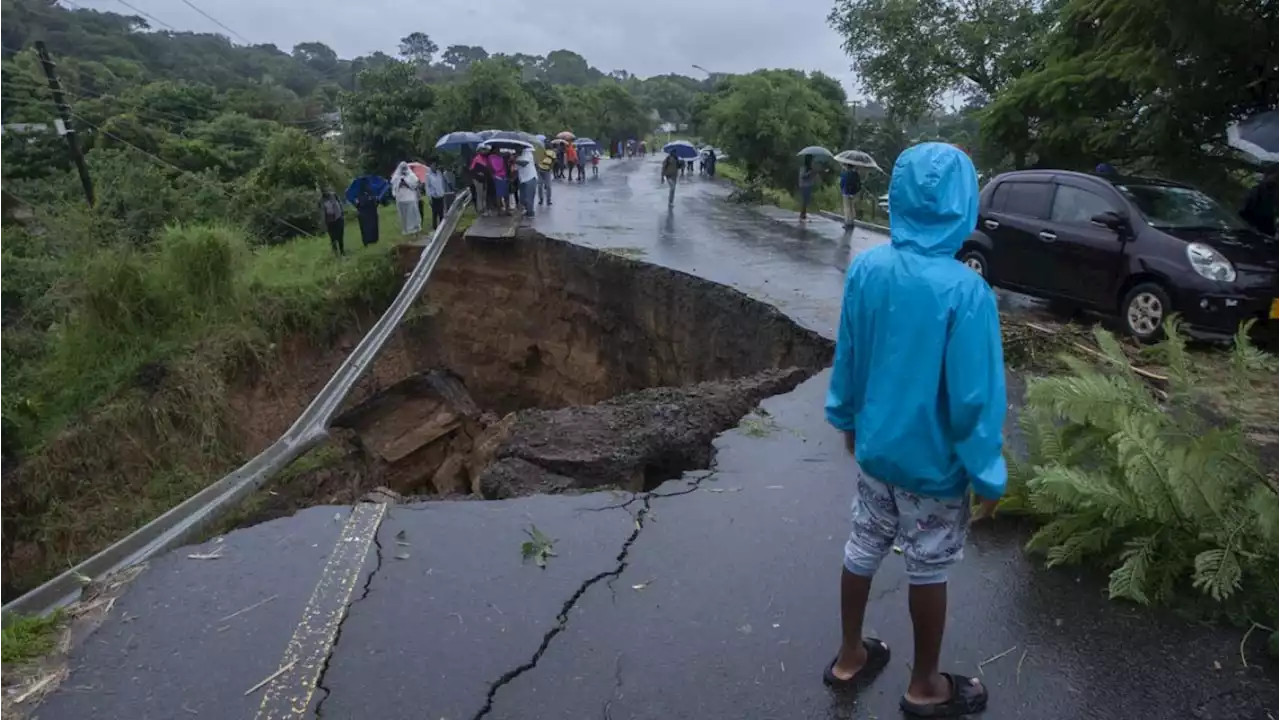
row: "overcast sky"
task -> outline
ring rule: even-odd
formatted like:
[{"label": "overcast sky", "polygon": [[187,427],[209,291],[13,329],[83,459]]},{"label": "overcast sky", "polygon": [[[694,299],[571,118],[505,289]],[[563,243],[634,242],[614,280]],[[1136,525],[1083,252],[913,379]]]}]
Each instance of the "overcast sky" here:
[{"label": "overcast sky", "polygon": [[[672,72],[701,78],[694,63],[715,72],[741,73],[760,68],[790,68],[820,70],[840,80],[852,96],[853,76],[837,35],[825,22],[832,0],[650,0],[622,4],[560,0],[521,2],[514,0],[475,0],[443,3],[376,0],[191,0],[195,5],[253,43],[273,43],[287,52],[298,42],[321,41],[346,59],[378,50],[395,55],[399,38],[414,31],[426,32],[442,49],[452,44],[481,45],[489,51],[543,55],[562,48],[576,52],[604,73],[620,68],[645,77]],[[178,29],[229,34],[179,0],[126,0],[129,4]],[[78,6],[124,14],[136,14],[118,0],[75,0]]]}]

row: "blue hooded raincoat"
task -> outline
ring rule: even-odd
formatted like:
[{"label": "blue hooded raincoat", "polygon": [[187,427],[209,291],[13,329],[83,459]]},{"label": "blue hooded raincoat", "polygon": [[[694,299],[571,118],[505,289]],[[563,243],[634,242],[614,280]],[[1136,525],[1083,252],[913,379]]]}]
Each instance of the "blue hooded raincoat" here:
[{"label": "blue hooded raincoat", "polygon": [[889,193],[891,243],[862,253],[849,265],[834,364],[826,405],[827,420],[838,429],[855,433],[856,460],[869,476],[906,490],[936,497],[961,497],[971,484],[978,497],[997,500],[1003,493],[1008,472],[1002,454],[1006,393],[998,313],[994,294],[983,278],[953,258],[977,222],[978,187],[975,169],[967,155],[952,145],[925,142],[900,154],[893,169]]}]

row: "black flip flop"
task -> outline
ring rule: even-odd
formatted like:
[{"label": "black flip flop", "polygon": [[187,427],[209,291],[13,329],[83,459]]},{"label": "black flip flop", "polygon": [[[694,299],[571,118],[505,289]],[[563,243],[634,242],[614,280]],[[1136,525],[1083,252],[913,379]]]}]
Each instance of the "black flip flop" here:
[{"label": "black flip flop", "polygon": [[888,663],[890,659],[890,651],[888,647],[883,641],[873,638],[863,638],[863,644],[867,652],[867,659],[862,668],[849,679],[838,678],[832,671],[838,655],[827,666],[823,675],[823,682],[832,689],[845,691],[858,689],[875,678]]},{"label": "black flip flop", "polygon": [[949,673],[941,673],[951,685],[950,699],[940,703],[917,703],[910,701],[904,696],[900,702],[900,707],[903,712],[913,717],[928,718],[955,717],[973,713],[979,713],[985,710],[988,702],[988,690],[980,683],[975,684],[975,679]]}]

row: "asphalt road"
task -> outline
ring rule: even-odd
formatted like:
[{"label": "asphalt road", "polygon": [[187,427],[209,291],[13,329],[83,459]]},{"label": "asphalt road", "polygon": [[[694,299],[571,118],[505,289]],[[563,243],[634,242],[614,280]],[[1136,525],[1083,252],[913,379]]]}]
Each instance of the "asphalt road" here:
[{"label": "asphalt road", "polygon": [[[763,404],[771,418],[754,432],[728,431],[718,441],[716,467],[666,484],[647,496],[601,493],[483,502],[427,502],[381,509],[315,508],[157,559],[114,604],[102,627],[73,650],[70,675],[37,712],[43,719],[251,717],[401,718],[893,718],[908,675],[911,635],[902,565],[892,556],[874,581],[867,630],[889,642],[895,653],[888,670],[855,700],[833,697],[819,681],[838,644],[838,576],[855,465],[821,415],[826,372]],[[1263,632],[1241,653],[1239,631],[1204,627],[1135,606],[1108,602],[1101,579],[1069,570],[1045,571],[1021,551],[1024,530],[1006,523],[975,529],[964,562],[952,573],[945,668],[982,676],[992,693],[987,719],[1277,718],[1276,665],[1265,656]],[[676,206],[668,211],[655,160],[602,161],[601,177],[576,187],[557,182],[553,207],[543,209],[532,225],[546,234],[623,253],[729,284],[776,305],[805,325],[830,336],[837,321],[843,270],[853,255],[885,238],[818,219],[801,228],[792,214],[727,205],[721,183],[697,179],[678,187]],[[545,570],[521,559],[521,546],[533,527],[554,540]]]}]

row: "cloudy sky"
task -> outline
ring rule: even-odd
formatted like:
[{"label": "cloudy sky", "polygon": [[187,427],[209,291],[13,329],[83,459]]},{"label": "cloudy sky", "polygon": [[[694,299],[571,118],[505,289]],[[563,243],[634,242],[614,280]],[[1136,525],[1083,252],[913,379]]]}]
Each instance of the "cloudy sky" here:
[{"label": "cloudy sky", "polygon": [[[426,32],[442,49],[452,44],[480,45],[491,51],[544,55],[560,47],[573,51],[604,72],[622,68],[642,76],[672,72],[699,77],[694,63],[715,72],[741,72],[774,67],[820,70],[840,80],[851,93],[854,81],[838,37],[825,23],[832,0],[650,0],[619,4],[595,1],[546,0],[526,3],[515,0],[474,0],[450,3],[370,0],[191,0],[195,5],[253,43],[273,43],[286,51],[300,41],[322,41],[347,58],[380,50],[394,55],[400,37],[414,31]],[[228,34],[180,0],[76,0],[76,6],[135,15],[124,2],[178,29]]]}]

